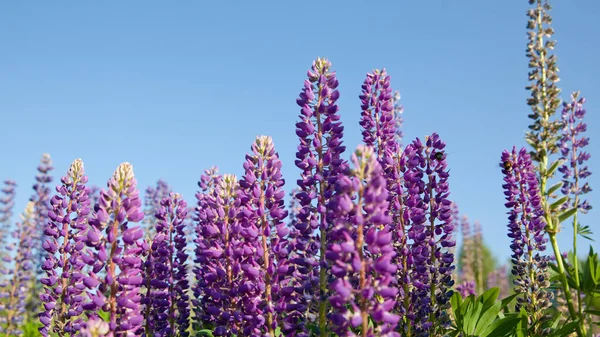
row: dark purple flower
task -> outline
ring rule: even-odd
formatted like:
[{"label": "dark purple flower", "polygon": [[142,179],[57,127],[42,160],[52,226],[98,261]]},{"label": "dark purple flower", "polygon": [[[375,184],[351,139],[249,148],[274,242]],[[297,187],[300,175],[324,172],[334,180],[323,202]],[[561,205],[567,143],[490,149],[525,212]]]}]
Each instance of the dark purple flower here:
[{"label": "dark purple flower", "polygon": [[502,154],[500,166],[504,177],[503,187],[506,200],[505,206],[509,209],[508,216],[509,237],[512,241],[511,245],[513,266],[512,273],[515,277],[515,291],[524,295],[517,299],[517,308],[523,307],[534,317],[539,317],[544,309],[550,306],[550,294],[544,289],[549,287],[549,281],[547,273],[548,257],[541,255],[546,249],[545,224],[536,172],[529,155],[523,147],[518,153],[515,147],[511,153],[505,150]]},{"label": "dark purple flower", "polygon": [[342,144],[343,128],[338,111],[337,101],[339,97],[338,84],[335,73],[331,71],[331,63],[326,59],[317,58],[307,73],[308,77],[296,103],[301,107],[300,120],[296,125],[296,132],[300,141],[296,154],[295,164],[302,172],[297,184],[301,190],[296,196],[302,208],[296,217],[296,228],[298,235],[291,243],[294,248],[291,261],[295,268],[294,275],[298,283],[294,288],[294,293],[289,296],[298,306],[289,306],[286,315],[286,323],[282,331],[288,336],[307,336],[306,324],[316,323],[322,334],[326,334],[328,304],[327,297],[327,277],[329,268],[325,260],[326,238],[330,229],[328,217],[328,206],[333,194],[333,185],[340,170],[345,164],[341,156],[345,149]]},{"label": "dark purple flower", "polygon": [[149,277],[147,285],[147,292],[145,300],[146,309],[146,336],[188,336],[187,328],[189,327],[189,312],[187,291],[189,287],[186,269],[187,254],[185,250],[186,246],[185,225],[184,221],[187,217],[187,205],[180,195],[172,193],[168,196],[163,198],[155,214],[157,220],[155,234],[153,238],[148,259],[148,265],[146,271]]},{"label": "dark purple flower", "polygon": [[[397,267],[394,263],[395,252],[392,243],[392,235],[390,226],[392,219],[388,214],[388,192],[386,188],[386,180],[382,174],[382,170],[372,147],[360,145],[350,160],[354,166],[339,176],[336,185],[335,214],[335,225],[329,237],[332,243],[328,247],[326,255],[331,265],[332,280],[330,286],[332,291],[329,299],[333,308],[330,318],[333,324],[332,330],[339,336],[356,336],[359,330],[361,336],[401,336],[395,329],[401,317],[392,312],[395,306],[398,289],[393,285]],[[369,319],[374,321],[375,325],[369,324]]]},{"label": "dark purple flower", "polygon": [[80,159],[76,159],[69,168],[67,175],[60,180],[62,184],[56,187],[57,194],[52,197],[50,203],[52,208],[48,213],[48,220],[44,231],[45,239],[43,246],[46,254],[42,267],[46,274],[41,280],[45,290],[44,294],[40,296],[45,310],[39,314],[39,318],[43,325],[39,330],[43,337],[53,333],[65,333],[74,334],[81,329],[83,308],[81,299],[85,288],[83,281],[86,276],[84,269],[86,265],[81,255],[85,253],[85,244],[90,208],[89,190],[85,185],[88,179],[85,175],[83,163]]},{"label": "dark purple flower", "polygon": [[449,192],[445,145],[435,133],[426,138],[425,145],[418,138],[405,148],[403,159],[405,163],[404,180],[407,197],[405,204],[407,209],[404,215],[406,223],[409,224],[408,239],[412,241],[411,252],[409,259],[410,275],[413,288],[411,292],[412,311],[406,315],[415,325],[411,328],[418,334],[433,334],[450,323],[447,312],[454,282],[452,278],[454,256],[450,250],[455,244],[453,237],[454,226],[452,221],[451,202],[448,198]]}]

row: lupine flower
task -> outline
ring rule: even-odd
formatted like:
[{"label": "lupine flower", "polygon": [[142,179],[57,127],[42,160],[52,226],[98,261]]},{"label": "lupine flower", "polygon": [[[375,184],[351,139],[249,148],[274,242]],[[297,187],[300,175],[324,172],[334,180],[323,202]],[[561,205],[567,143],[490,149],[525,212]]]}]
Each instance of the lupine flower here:
[{"label": "lupine flower", "polygon": [[155,213],[160,209],[162,200],[166,197],[168,197],[171,192],[171,188],[166,182],[162,180],[158,180],[155,187],[148,187],[145,192],[144,203],[145,209],[144,207],[145,218],[143,222],[144,229],[146,233],[146,237],[150,238],[154,238],[155,226]]},{"label": "lupine flower", "polygon": [[46,238],[42,248],[47,252],[42,268],[47,275],[40,280],[46,290],[40,297],[43,303],[44,309],[39,315],[40,322],[44,325],[38,329],[44,337],[52,333],[65,334],[74,334],[80,330],[82,322],[81,316],[83,309],[81,305],[83,298],[85,287],[83,280],[85,276],[85,263],[81,256],[85,246],[86,231],[88,226],[88,215],[90,211],[88,189],[85,185],[88,179],[85,175],[83,163],[80,159],[76,159],[69,168],[67,175],[60,180],[62,184],[56,187],[57,194],[52,197],[50,203],[52,208],[48,213],[48,219],[44,232]]},{"label": "lupine flower", "polygon": [[494,287],[498,287],[500,291],[499,296],[501,299],[509,294],[508,278],[506,266],[507,265],[503,265],[492,271],[488,274],[487,281],[487,287],[489,288]]},{"label": "lupine flower", "polygon": [[41,274],[41,269],[37,267],[42,265],[44,259],[45,253],[41,246],[44,240],[44,231],[48,212],[50,209],[50,187],[49,185],[53,179],[50,173],[53,169],[52,161],[49,154],[43,154],[40,164],[37,169],[38,173],[36,177],[36,182],[33,187],[35,193],[29,200],[34,202],[36,230],[33,248],[38,257],[38,261],[35,269]]},{"label": "lupine flower", "polygon": [[460,282],[456,287],[456,290],[460,293],[463,298],[476,293],[475,272],[475,245],[474,238],[471,231],[471,226],[467,216],[463,215],[460,221],[462,240],[462,249],[460,257],[461,259]]},{"label": "lupine flower", "polygon": [[184,228],[184,221],[187,217],[187,204],[179,194],[171,193],[168,197],[164,197],[160,204],[160,208],[156,211],[155,216],[157,220],[155,235],[152,242],[150,255],[148,259],[149,265],[147,271],[150,277],[146,303],[148,308],[147,313],[145,335],[150,336],[188,336],[189,314],[187,290],[189,286],[187,278],[186,265],[187,255],[185,251],[186,243]]},{"label": "lupine flower", "polygon": [[587,213],[591,206],[587,200],[580,200],[581,196],[591,191],[588,181],[582,184],[582,180],[592,174],[584,163],[589,160],[590,154],[581,150],[589,144],[589,137],[584,137],[580,135],[587,130],[587,125],[582,121],[587,111],[583,107],[586,98],[580,97],[578,92],[571,94],[571,103],[564,102],[562,114],[563,127],[562,136],[559,143],[559,147],[561,152],[561,158],[565,163],[558,170],[563,174],[562,179],[563,184],[561,189],[562,193],[572,199],[570,205],[576,208],[583,213]]},{"label": "lupine flower", "polygon": [[509,210],[508,224],[509,236],[512,240],[511,248],[512,252],[511,256],[513,265],[512,273],[515,277],[515,291],[523,296],[517,299],[517,308],[523,307],[531,314],[530,321],[537,321],[540,317],[542,310],[547,308],[551,305],[550,301],[551,293],[547,293],[545,289],[550,285],[547,273],[548,257],[541,255],[546,248],[544,213],[541,207],[541,199],[536,172],[529,155],[523,147],[518,153],[515,147],[511,152],[506,151],[502,152],[500,167],[501,165],[505,184],[503,185],[506,201],[505,205]]},{"label": "lupine flower", "polygon": [[373,148],[386,180],[389,206],[388,213],[392,218],[391,232],[393,244],[396,252],[394,263],[398,266],[396,278],[403,288],[397,300],[397,311],[403,315],[409,310],[408,306],[409,302],[404,300],[409,291],[410,283],[407,270],[409,250],[406,242],[403,200],[404,194],[401,170],[400,147],[398,140],[398,128],[395,112],[394,100],[390,83],[390,77],[384,69],[374,71],[368,74],[362,86],[362,92],[360,96],[362,113],[360,122],[364,144]]},{"label": "lupine flower", "polygon": [[267,335],[274,337],[278,319],[278,313],[287,308],[287,296],[281,292],[279,282],[285,287],[290,282],[295,285],[295,280],[288,281],[290,267],[288,259],[291,251],[288,246],[287,237],[289,230],[284,220],[287,215],[284,202],[285,193],[282,188],[285,182],[281,173],[282,164],[274,147],[271,137],[259,136],[252,146],[252,153],[247,155],[244,164],[245,174],[239,182],[241,203],[240,214],[240,244],[236,248],[240,255],[245,284],[240,290],[240,297],[243,313],[242,335],[250,336]]},{"label": "lupine flower", "polygon": [[240,201],[238,195],[239,185],[235,175],[226,174],[222,176],[217,175],[215,170],[208,170],[201,178],[199,185],[202,191],[196,194],[197,201],[196,216],[197,225],[196,229],[194,269],[196,281],[193,304],[196,309],[196,318],[203,327],[214,327],[214,336],[231,336],[237,334],[241,316],[239,303],[241,282],[241,266],[237,257],[239,252],[236,248],[239,244],[239,228],[236,218],[239,211]]},{"label": "lupine flower", "polygon": [[404,153],[406,163],[404,178],[407,194],[405,218],[410,224],[408,231],[408,238],[413,241],[410,258],[412,288],[411,297],[413,308],[407,316],[414,324],[413,328],[417,335],[429,335],[449,324],[449,318],[446,311],[452,292],[451,288],[454,282],[452,278],[454,255],[448,250],[456,244],[452,237],[454,229],[451,211],[451,202],[448,198],[449,192],[445,145],[434,132],[423,144],[418,138],[406,147]]},{"label": "lupine flower", "polygon": [[[91,301],[84,304],[84,308],[93,312],[100,309],[109,313],[109,331],[117,336],[141,335],[143,319],[140,304],[141,296],[140,291],[143,280],[143,269],[141,256],[148,247],[142,239],[144,233],[139,226],[131,227],[129,222],[138,222],[142,220],[144,215],[141,209],[141,202],[131,164],[123,162],[116,170],[107,184],[107,190],[102,190],[100,200],[87,233],[86,244],[95,250],[93,256],[84,257],[92,267],[92,272],[89,277],[84,278],[83,284],[88,288]],[[102,270],[106,272],[101,281],[97,274]],[[105,229],[105,236],[101,233]]]},{"label": "lupine flower", "polygon": [[[16,231],[13,232],[14,241],[7,247],[9,251],[17,250],[16,251],[11,267],[7,268],[5,278],[8,283],[2,287],[3,293],[1,294],[4,314],[2,315],[1,332],[7,335],[21,335],[22,331],[20,329],[26,315],[25,311],[26,301],[30,287],[30,283],[34,276],[32,257],[33,238],[35,231],[35,219],[34,202],[29,202],[26,207],[25,211],[21,217],[21,222],[16,224]],[[11,262],[9,259],[4,262]]]},{"label": "lupine flower", "polygon": [[483,292],[484,285],[483,272],[483,247],[483,236],[480,222],[476,220],[474,223],[474,234],[473,238],[475,263],[474,265],[475,273],[475,278],[476,290],[479,294]]},{"label": "lupine flower", "polygon": [[[395,330],[401,317],[392,313],[395,303],[398,290],[393,284],[397,267],[393,262],[395,252],[391,244],[392,238],[390,224],[393,220],[388,214],[388,195],[385,179],[373,148],[360,145],[352,156],[353,168],[339,176],[336,186],[335,213],[335,226],[330,236],[332,243],[328,248],[327,257],[331,264],[332,280],[331,284],[332,294],[329,298],[333,308],[331,319],[333,326],[332,330],[339,336],[354,336],[360,327],[361,336],[401,336]],[[369,319],[374,320],[375,326],[369,324]]]},{"label": "lupine flower", "polygon": [[[294,248],[292,262],[295,266],[295,274],[300,284],[295,290],[295,294],[290,295],[298,305],[288,307],[286,335],[291,336],[307,336],[305,324],[316,320],[322,335],[326,334],[327,294],[327,280],[328,268],[325,258],[327,232],[330,232],[327,208],[333,194],[333,183],[341,169],[345,164],[341,156],[346,147],[342,145],[343,127],[340,121],[337,102],[339,97],[338,82],[335,73],[331,71],[331,63],[326,59],[318,58],[307,73],[308,78],[304,83],[304,87],[296,103],[301,107],[300,120],[296,125],[296,133],[300,139],[295,164],[302,172],[297,184],[302,191],[296,194],[302,208],[297,216],[296,229],[299,235],[292,244]],[[307,308],[308,312],[301,312]],[[298,319],[304,317],[303,321]]]}]

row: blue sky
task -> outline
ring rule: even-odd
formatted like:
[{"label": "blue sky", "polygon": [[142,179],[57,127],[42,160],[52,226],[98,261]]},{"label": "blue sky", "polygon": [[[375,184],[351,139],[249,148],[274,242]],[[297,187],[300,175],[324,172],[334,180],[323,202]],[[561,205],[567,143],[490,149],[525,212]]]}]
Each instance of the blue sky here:
[{"label": "blue sky", "polygon": [[[0,7],[0,159],[0,179],[12,178],[19,183],[17,209],[22,210],[30,194],[36,167],[43,152],[52,154],[57,182],[73,159],[82,158],[91,183],[103,186],[120,162],[131,161],[142,190],[162,177],[193,203],[199,177],[204,169],[217,164],[223,172],[241,174],[243,159],[256,135],[271,135],[282,158],[288,191],[293,187],[300,171],[292,164],[298,142],[294,132],[299,108],[294,103],[313,58],[329,57],[339,77],[341,97],[339,102],[348,150],[360,143],[358,94],[365,74],[375,68],[385,67],[392,77],[392,86],[401,91],[407,140],[437,132],[447,143],[452,195],[463,212],[482,223],[485,240],[501,260],[510,255],[498,160],[503,149],[526,144],[522,138],[528,126],[526,40],[526,1],[435,0],[431,1],[308,1],[298,2],[276,1],[244,2],[188,1],[133,1],[119,2],[1,2]],[[600,14],[600,2],[585,0],[575,2],[555,1],[553,16],[558,44],[556,48],[564,98],[577,89],[588,99],[588,135],[600,134],[600,68],[597,63],[600,28],[593,23]],[[588,149],[592,153],[590,185],[600,190],[600,148],[594,136]],[[600,212],[594,209],[581,220],[594,228],[596,242],[600,241]],[[560,235],[562,249],[567,250],[572,232],[566,227]],[[593,205],[598,205],[598,191],[588,195]]]}]

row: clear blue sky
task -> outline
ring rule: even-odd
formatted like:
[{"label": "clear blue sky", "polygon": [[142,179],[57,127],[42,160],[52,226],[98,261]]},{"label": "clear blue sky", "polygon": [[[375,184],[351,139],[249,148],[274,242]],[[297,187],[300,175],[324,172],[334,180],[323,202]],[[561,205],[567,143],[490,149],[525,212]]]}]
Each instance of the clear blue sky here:
[{"label": "clear blue sky", "polygon": [[[244,157],[256,135],[271,135],[283,161],[288,191],[294,185],[300,171],[293,164],[297,142],[294,125],[299,111],[295,101],[312,60],[320,55],[330,59],[339,76],[341,97],[339,101],[348,149],[353,149],[360,141],[358,93],[365,74],[375,68],[386,67],[405,107],[405,134],[408,140],[437,131],[448,144],[452,196],[469,218],[481,221],[487,242],[501,260],[509,256],[505,211],[498,163],[502,149],[524,145],[523,136],[528,124],[526,100],[527,68],[525,32],[527,1],[436,0],[430,1],[236,1],[130,1],[90,2],[37,2],[7,1],[0,3],[0,179],[13,178],[19,183],[17,210],[22,210],[31,190],[35,169],[43,152],[52,154],[57,182],[74,158],[82,158],[91,183],[103,186],[120,161],[132,162],[141,190],[162,177],[193,203],[200,173],[215,164],[224,172],[240,174]],[[600,170],[600,69],[598,62],[600,26],[593,24],[600,15],[600,3],[594,0],[556,1],[553,13],[563,97],[578,89],[588,98],[588,135],[598,135],[591,140],[591,203],[599,208]],[[596,242],[600,241],[600,209],[596,209],[581,221],[594,227]],[[567,228],[560,235],[563,249],[567,247],[572,232]]]}]

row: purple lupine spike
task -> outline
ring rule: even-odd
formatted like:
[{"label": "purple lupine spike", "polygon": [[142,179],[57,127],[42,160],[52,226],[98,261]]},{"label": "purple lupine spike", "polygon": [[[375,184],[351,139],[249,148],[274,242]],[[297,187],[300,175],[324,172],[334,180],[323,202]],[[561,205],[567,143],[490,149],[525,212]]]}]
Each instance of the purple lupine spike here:
[{"label": "purple lupine spike", "polygon": [[40,297],[43,303],[44,309],[39,315],[40,322],[44,325],[38,329],[43,337],[53,333],[61,334],[66,333],[73,335],[80,330],[82,322],[81,315],[84,309],[81,305],[83,292],[86,288],[83,284],[85,262],[81,256],[85,246],[85,238],[90,210],[89,190],[85,185],[88,179],[85,175],[83,163],[80,159],[76,159],[69,168],[67,175],[60,180],[62,184],[56,187],[57,194],[52,197],[50,203],[52,208],[48,213],[48,220],[44,231],[45,239],[43,245],[46,255],[42,267],[47,275],[40,280],[46,291]]},{"label": "purple lupine spike", "polygon": [[511,249],[512,253],[511,257],[513,265],[512,273],[515,277],[515,291],[524,295],[517,299],[517,308],[524,307],[534,320],[539,317],[543,310],[550,306],[551,293],[545,291],[549,284],[549,279],[547,274],[548,256],[541,255],[545,250],[547,240],[544,235],[545,224],[538,181],[535,168],[527,151],[523,147],[518,153],[514,146],[511,152],[505,150],[502,154],[500,164],[504,178],[503,188],[506,199],[505,205],[508,209],[509,230],[508,237],[512,239]]},{"label": "purple lupine spike", "polygon": [[[327,335],[327,281],[328,267],[325,259],[326,241],[327,233],[330,232],[327,207],[333,194],[333,184],[341,168],[346,165],[341,156],[346,147],[342,145],[343,127],[340,121],[337,102],[339,96],[338,83],[335,72],[331,71],[331,63],[326,59],[319,58],[314,61],[297,102],[301,109],[300,120],[296,125],[296,133],[300,140],[296,155],[295,165],[302,170],[298,185],[301,191],[296,195],[302,208],[297,217],[296,229],[299,233],[293,242],[294,252],[292,259],[300,285],[295,290],[295,294],[290,295],[299,306],[289,308],[286,332],[288,336],[307,336],[305,324],[316,322],[322,336]],[[307,307],[305,312],[300,311]]]},{"label": "purple lupine spike", "polygon": [[240,227],[237,223],[236,217],[239,211],[240,200],[238,196],[239,184],[235,175],[226,174],[222,176],[216,174],[216,170],[207,170],[199,182],[202,192],[196,194],[197,201],[196,216],[197,225],[196,229],[194,270],[196,281],[193,304],[196,309],[196,319],[203,327],[214,326],[214,336],[232,336],[238,333],[239,323],[242,319],[241,314],[242,308],[239,304],[240,292],[244,290],[246,286],[241,280],[242,269],[238,257],[242,252],[237,248],[240,244]]},{"label": "purple lupine spike", "polygon": [[[287,215],[284,202],[285,191],[282,189],[285,182],[281,173],[282,164],[276,151],[271,137],[259,136],[251,147],[252,153],[247,155],[244,164],[245,174],[239,182],[240,188],[241,207],[240,212],[241,240],[239,248],[244,247],[241,254],[243,275],[247,283],[251,284],[241,294],[241,300],[246,309],[251,307],[251,311],[244,310],[244,316],[250,317],[242,326],[244,335],[267,335],[273,337],[280,318],[279,313],[286,309],[288,296],[279,290],[297,282],[290,274],[289,254],[292,252],[288,245],[287,237],[290,230],[284,221]],[[259,304],[250,306],[249,302]]]},{"label": "purple lupine spike", "polygon": [[395,116],[394,98],[390,84],[390,78],[385,69],[381,70],[376,69],[372,73],[368,73],[362,87],[362,92],[360,96],[362,113],[360,122],[364,144],[373,148],[386,180],[386,187],[388,191],[389,213],[393,220],[391,226],[392,241],[396,252],[394,263],[399,266],[396,277],[402,288],[397,299],[397,306],[395,310],[403,316],[409,309],[410,302],[405,300],[410,288],[410,280],[408,276],[407,265],[409,251],[406,239],[406,228],[403,214],[404,210],[403,202],[404,194],[402,178],[402,163],[400,155],[401,151],[397,138],[398,134],[397,123]]},{"label": "purple lupine spike", "polygon": [[412,328],[418,334],[434,334],[439,329],[450,323],[446,312],[452,292],[453,281],[452,277],[454,256],[449,249],[456,244],[452,237],[454,229],[451,211],[451,202],[448,198],[449,192],[445,145],[434,132],[423,144],[418,138],[405,148],[406,169],[404,173],[404,180],[407,193],[405,219],[410,225],[408,231],[408,238],[413,241],[410,258],[412,288],[411,297],[413,308],[407,316],[414,324]]},{"label": "purple lupine spike", "polygon": [[[44,240],[44,230],[47,219],[47,214],[51,207],[49,203],[50,199],[50,184],[53,179],[50,173],[53,169],[52,159],[49,154],[43,154],[40,164],[37,169],[36,182],[33,186],[35,193],[29,200],[34,202],[36,230],[33,249],[38,258],[36,266],[41,266],[44,260],[45,252],[41,246]],[[37,273],[42,274],[41,269],[36,267]]]},{"label": "purple lupine spike", "polygon": [[[83,280],[84,285],[88,288],[91,301],[84,304],[84,308],[93,312],[100,309],[109,313],[109,330],[117,336],[141,334],[143,319],[140,306],[141,296],[140,292],[143,281],[143,267],[141,257],[147,249],[147,244],[142,240],[143,232],[139,226],[132,227],[130,222],[135,223],[140,221],[144,218],[132,166],[128,163],[121,163],[107,184],[107,190],[102,190],[100,200],[93,218],[89,222],[91,226],[87,233],[86,244],[95,250],[92,256],[83,257],[92,268],[91,274]],[[105,274],[101,280],[98,274],[103,269]],[[105,229],[105,236],[101,233]]]},{"label": "purple lupine spike", "polygon": [[147,188],[145,192],[144,203],[145,209],[144,207],[145,218],[143,224],[147,239],[148,238],[153,238],[156,225],[155,222],[155,214],[161,207],[161,203],[164,198],[169,197],[171,191],[171,187],[163,180],[159,179],[156,184],[156,188],[151,186]]},{"label": "purple lupine spike", "polygon": [[483,264],[484,262],[483,257],[483,235],[480,221],[475,220],[474,222],[473,249],[475,261],[474,265],[475,277],[476,293],[481,294],[484,289],[484,282],[483,275],[484,271]]},{"label": "purple lupine spike", "polygon": [[10,243],[7,248],[10,252],[16,250],[13,260],[6,256],[5,262],[11,262],[11,267],[7,268],[5,278],[8,282],[2,289],[2,308],[3,312],[0,331],[8,336],[11,335],[22,335],[23,331],[21,329],[23,323],[26,316],[26,300],[29,296],[30,284],[34,276],[32,257],[33,240],[36,228],[35,225],[36,216],[34,207],[35,203],[30,201],[27,205],[25,211],[21,217],[22,221],[16,224],[16,230],[12,233],[14,241]]},{"label": "purple lupine spike", "polygon": [[476,289],[475,281],[461,281],[463,282],[457,285],[456,286],[456,290],[461,296],[461,297],[465,298],[471,295],[475,295],[476,293]]},{"label": "purple lupine spike", "polygon": [[[392,219],[388,212],[388,193],[380,164],[372,147],[360,145],[352,156],[353,168],[339,176],[336,187],[335,211],[336,215],[334,228],[329,237],[332,242],[327,251],[327,258],[332,265],[331,272],[334,277],[330,285],[332,293],[329,299],[333,308],[331,317],[332,329],[338,336],[401,336],[395,329],[401,317],[392,313],[395,303],[398,290],[394,282],[397,267],[393,262],[395,252],[391,244],[392,238],[390,226]],[[375,324],[371,326],[369,319],[373,320]]]},{"label": "purple lupine spike", "polygon": [[587,129],[587,125],[582,121],[587,111],[582,107],[585,103],[585,98],[579,96],[578,91],[571,95],[571,103],[563,102],[562,118],[563,126],[562,137],[559,142],[559,146],[561,153],[561,159],[565,162],[558,170],[563,174],[561,191],[564,195],[569,197],[571,201],[565,205],[576,208],[582,213],[587,213],[592,207],[587,200],[581,200],[581,197],[592,190],[588,182],[582,183],[582,181],[592,174],[584,163],[589,160],[590,154],[582,149],[589,144],[589,137],[581,136]]},{"label": "purple lupine spike", "polygon": [[147,311],[145,336],[188,336],[189,318],[188,296],[186,292],[188,288],[188,284],[186,268],[187,253],[185,252],[186,240],[184,229],[184,221],[187,217],[187,204],[179,194],[172,193],[167,197],[163,198],[158,209],[155,214],[157,220],[156,233],[152,241],[151,252],[148,259],[149,263],[150,282],[147,295],[149,301],[146,301]]}]

